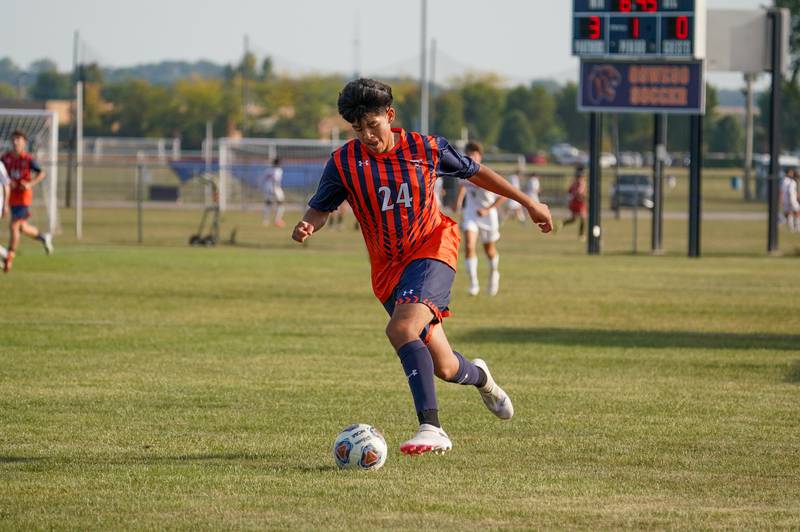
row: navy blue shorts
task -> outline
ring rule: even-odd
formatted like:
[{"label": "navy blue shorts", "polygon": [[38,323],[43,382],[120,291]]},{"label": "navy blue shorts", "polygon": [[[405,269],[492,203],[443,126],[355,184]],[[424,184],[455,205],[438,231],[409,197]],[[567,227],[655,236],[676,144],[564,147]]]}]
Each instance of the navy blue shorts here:
[{"label": "navy blue shorts", "polygon": [[11,220],[13,221],[22,220],[26,220],[30,218],[30,211],[28,206],[10,206],[11,214]]},{"label": "navy blue shorts", "polygon": [[421,338],[427,343],[432,325],[436,325],[449,315],[449,307],[451,292],[451,288],[455,278],[455,271],[446,263],[433,259],[419,259],[409,264],[404,271],[390,298],[383,305],[389,315],[393,315],[396,305],[419,303],[426,305],[434,314],[434,318],[421,334]]}]

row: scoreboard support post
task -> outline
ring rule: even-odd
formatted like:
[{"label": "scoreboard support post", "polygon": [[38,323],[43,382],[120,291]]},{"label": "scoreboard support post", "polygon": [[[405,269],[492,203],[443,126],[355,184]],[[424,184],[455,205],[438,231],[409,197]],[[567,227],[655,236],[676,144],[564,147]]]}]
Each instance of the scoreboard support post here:
[{"label": "scoreboard support post", "polygon": [[768,253],[775,254],[779,251],[778,227],[779,215],[779,200],[781,172],[780,158],[781,148],[781,123],[780,119],[781,109],[783,73],[782,65],[784,61],[782,44],[783,40],[783,11],[775,9],[769,13],[773,29],[771,73],[772,77],[771,100],[769,123],[770,170],[767,182],[768,216]]},{"label": "scoreboard support post", "polygon": [[691,115],[690,120],[690,159],[691,157],[689,192],[689,248],[688,257],[698,259],[701,255],[702,189],[703,145],[703,115]]},{"label": "scoreboard support post", "polygon": [[590,134],[589,143],[590,147],[589,160],[589,193],[588,232],[588,255],[599,255],[601,251],[601,239],[602,235],[601,224],[601,174],[600,155],[602,148],[602,114],[594,112],[590,114]]},{"label": "scoreboard support post", "polygon": [[654,114],[653,168],[653,186],[654,190],[652,216],[652,227],[651,250],[653,254],[661,254],[663,251],[663,205],[664,191],[663,178],[665,162],[665,158],[667,153],[666,141],[667,131],[667,117],[663,114]]}]

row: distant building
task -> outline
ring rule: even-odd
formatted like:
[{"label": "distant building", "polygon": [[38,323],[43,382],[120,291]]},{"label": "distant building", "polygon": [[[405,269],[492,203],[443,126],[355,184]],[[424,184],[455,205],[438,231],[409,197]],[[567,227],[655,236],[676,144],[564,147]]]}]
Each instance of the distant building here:
[{"label": "distant building", "polygon": [[34,110],[44,110],[56,112],[60,126],[69,125],[72,120],[72,100],[51,100],[43,102],[39,101],[23,99],[6,99],[0,98],[0,108],[5,109]]},{"label": "distant building", "polygon": [[0,108],[7,109],[36,110],[46,110],[46,106],[45,102],[24,99],[8,98],[0,98]]}]

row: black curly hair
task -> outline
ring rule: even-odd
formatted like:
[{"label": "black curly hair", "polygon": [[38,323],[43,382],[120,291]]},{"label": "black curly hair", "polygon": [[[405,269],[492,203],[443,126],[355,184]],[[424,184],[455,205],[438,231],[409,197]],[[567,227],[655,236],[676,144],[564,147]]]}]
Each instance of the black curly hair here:
[{"label": "black curly hair", "polygon": [[352,124],[359,122],[368,114],[384,112],[392,105],[393,99],[392,90],[389,85],[372,79],[362,78],[348,82],[339,94],[338,103],[338,111],[344,119]]}]

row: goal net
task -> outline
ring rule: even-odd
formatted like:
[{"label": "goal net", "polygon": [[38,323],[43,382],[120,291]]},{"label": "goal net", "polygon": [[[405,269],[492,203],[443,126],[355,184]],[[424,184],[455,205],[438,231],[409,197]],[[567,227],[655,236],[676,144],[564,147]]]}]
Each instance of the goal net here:
[{"label": "goal net", "polygon": [[84,137],[83,144],[84,160],[93,161],[135,161],[144,159],[164,163],[173,160],[178,160],[182,156],[180,139],[174,138],[114,137]]},{"label": "goal net", "polygon": [[224,138],[219,140],[219,164],[220,180],[219,184],[220,206],[222,210],[239,207],[243,209],[263,201],[266,176],[273,171],[276,159],[283,171],[282,185],[286,194],[286,201],[292,203],[304,203],[315,189],[326,163],[334,150],[343,145],[345,141],[329,141],[294,139],[232,138]]},{"label": "goal net", "polygon": [[[34,201],[32,207],[32,213],[34,217],[34,223],[42,229],[46,228],[52,233],[57,233],[59,229],[57,194],[58,184],[58,115],[53,111],[18,109],[0,109],[0,152],[4,153],[12,148],[11,136],[14,131],[19,130],[25,133],[28,138],[28,150],[41,166],[46,175],[44,180],[34,191]],[[46,224],[40,221],[46,219]]]}]

